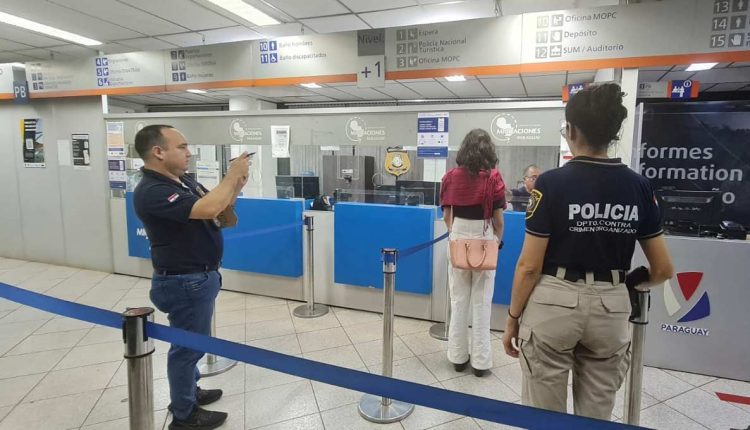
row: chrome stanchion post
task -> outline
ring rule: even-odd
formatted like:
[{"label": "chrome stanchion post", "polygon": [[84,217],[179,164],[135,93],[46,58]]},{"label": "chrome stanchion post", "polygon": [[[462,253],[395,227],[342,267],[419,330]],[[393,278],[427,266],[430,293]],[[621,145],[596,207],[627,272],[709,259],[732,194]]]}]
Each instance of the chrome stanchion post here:
[{"label": "chrome stanchion post", "polygon": [[[386,248],[381,251],[383,259],[384,289],[383,337],[382,370],[382,376],[391,377],[393,364],[393,341],[394,307],[396,263],[397,250]],[[359,403],[358,410],[361,416],[369,421],[377,423],[390,423],[399,421],[407,417],[414,409],[414,405],[409,403],[369,394],[365,394]]]},{"label": "chrome stanchion post", "polygon": [[[237,361],[225,358],[219,357],[211,353],[207,353],[199,366],[199,372],[202,377],[209,377],[224,373],[237,365]],[[214,312],[212,317],[211,336],[216,338],[216,310],[214,307]]]},{"label": "chrome stanchion post", "polygon": [[[450,323],[451,316],[450,289],[450,278],[449,280],[450,273],[448,273],[447,276],[444,312],[445,318],[445,323],[438,323],[434,324],[430,327],[429,332],[430,336],[436,339],[446,341],[448,340],[449,327]],[[447,269],[450,271],[450,268]]]},{"label": "chrome stanchion post", "polygon": [[153,376],[152,355],[155,349],[153,339],[148,338],[145,327],[147,321],[154,322],[154,308],[145,307],[129,309],[123,313],[123,328],[124,358],[126,359],[128,384],[129,418],[130,430],[154,430],[155,426],[154,419]]},{"label": "chrome stanchion post", "polygon": [[632,425],[639,425],[640,417],[642,389],[643,367],[643,350],[645,339],[645,332],[648,321],[648,313],[650,302],[650,289],[637,289],[637,295],[640,312],[630,318],[632,330],[631,345],[631,361],[629,370],[626,379],[624,409],[623,419],[625,423]]},{"label": "chrome stanchion post", "polygon": [[314,268],[314,216],[305,214],[304,217],[304,222],[306,226],[307,238],[307,257],[305,275],[305,282],[307,303],[296,307],[293,312],[294,316],[302,318],[313,318],[322,316],[328,313],[328,306],[321,304],[315,304],[314,299],[315,279]]}]

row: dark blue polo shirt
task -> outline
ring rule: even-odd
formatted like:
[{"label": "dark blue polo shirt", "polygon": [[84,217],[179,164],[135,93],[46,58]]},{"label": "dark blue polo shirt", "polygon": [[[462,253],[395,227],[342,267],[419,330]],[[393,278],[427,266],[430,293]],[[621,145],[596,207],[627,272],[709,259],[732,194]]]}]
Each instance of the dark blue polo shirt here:
[{"label": "dark blue polo shirt", "polygon": [[539,177],[531,193],[526,218],[526,233],[541,237],[548,237],[549,241],[544,260],[544,264],[589,271],[629,270],[636,241],[651,238],[662,234],[659,210],[649,181],[629,168],[618,159],[598,159],[586,157],[575,157],[563,167],[546,172]]},{"label": "dark blue polo shirt", "polygon": [[134,191],[134,207],[137,215],[142,221],[151,244],[152,263],[155,269],[186,273],[201,271],[206,266],[218,266],[223,256],[223,237],[220,230],[212,220],[198,220],[189,218],[193,205],[200,199],[199,186],[204,193],[209,192],[197,182],[187,175],[180,178],[181,184],[153,170],[142,168],[143,177]]}]

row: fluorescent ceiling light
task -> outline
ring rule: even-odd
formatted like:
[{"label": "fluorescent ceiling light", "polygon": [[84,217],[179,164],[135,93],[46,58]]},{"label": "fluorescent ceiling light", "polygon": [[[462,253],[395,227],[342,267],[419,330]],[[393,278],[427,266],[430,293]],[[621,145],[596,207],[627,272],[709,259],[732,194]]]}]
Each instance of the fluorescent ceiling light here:
[{"label": "fluorescent ceiling light", "polygon": [[42,24],[19,17],[2,12],[0,12],[0,22],[43,34],[75,43],[88,46],[102,45],[102,42],[59,29]]},{"label": "fluorescent ceiling light", "polygon": [[16,62],[17,63],[11,63],[11,65],[12,67],[21,68],[25,69],[26,67],[24,63],[20,63]]},{"label": "fluorescent ceiling light", "polygon": [[187,89],[186,91],[190,93],[199,94],[203,94],[207,93],[206,91],[198,89]]},{"label": "fluorescent ceiling light", "polygon": [[464,75],[452,75],[450,76],[446,76],[445,79],[450,82],[457,82],[466,81],[466,77],[465,79]]},{"label": "fluorescent ceiling light", "polygon": [[301,83],[303,84],[299,84],[303,87],[310,89],[322,88],[321,86],[315,83]]},{"label": "fluorescent ceiling light", "polygon": [[277,20],[241,0],[207,0],[211,3],[258,26],[262,26],[280,24]]},{"label": "fluorescent ceiling light", "polygon": [[448,5],[464,3],[466,1],[464,0],[455,0],[453,1],[447,1],[439,3],[437,4],[440,5]]},{"label": "fluorescent ceiling light", "polygon": [[698,71],[707,70],[712,68],[718,64],[718,63],[714,62],[712,63],[694,63],[689,66],[686,70],[687,71]]}]

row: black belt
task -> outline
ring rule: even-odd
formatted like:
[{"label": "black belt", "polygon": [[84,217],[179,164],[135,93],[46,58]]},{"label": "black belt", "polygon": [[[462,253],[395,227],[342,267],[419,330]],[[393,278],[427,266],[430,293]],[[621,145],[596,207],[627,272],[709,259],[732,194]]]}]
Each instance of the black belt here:
[{"label": "black belt", "polygon": [[[566,268],[562,268],[564,273],[563,279],[572,282],[576,282],[580,280],[586,280],[586,273],[593,273],[593,280],[597,282],[606,282],[614,284],[618,284],[613,278],[613,270],[601,271],[589,271]],[[559,266],[551,265],[544,265],[542,272],[543,274],[557,277]],[[624,283],[627,272],[624,270],[614,270],[615,273],[619,275],[619,283]]]},{"label": "black belt", "polygon": [[182,275],[196,273],[201,273],[206,272],[215,271],[219,269],[219,265],[203,265],[201,266],[195,266],[188,268],[177,270],[172,270],[156,268],[154,270],[154,275],[165,276],[169,276]]}]

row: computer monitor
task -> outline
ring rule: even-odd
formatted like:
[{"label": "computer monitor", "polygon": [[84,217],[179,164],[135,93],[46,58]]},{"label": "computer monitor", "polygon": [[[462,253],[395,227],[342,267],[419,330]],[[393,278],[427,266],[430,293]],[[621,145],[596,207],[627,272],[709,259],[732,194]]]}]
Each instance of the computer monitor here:
[{"label": "computer monitor", "polygon": [[401,204],[412,205],[416,203],[412,203],[417,199],[418,195],[422,195],[424,198],[421,204],[428,205],[439,205],[440,187],[441,183],[437,182],[402,180],[401,181],[397,180],[396,187],[403,193],[415,193],[411,199],[406,198],[407,201]]},{"label": "computer monitor", "polygon": [[296,198],[313,199],[320,195],[319,186],[319,178],[316,176],[276,176],[277,198]]},{"label": "computer monitor", "polygon": [[662,189],[655,192],[660,208],[664,228],[675,233],[699,233],[703,230],[716,229],[721,221],[721,193],[717,191],[700,191],[682,190]]}]

